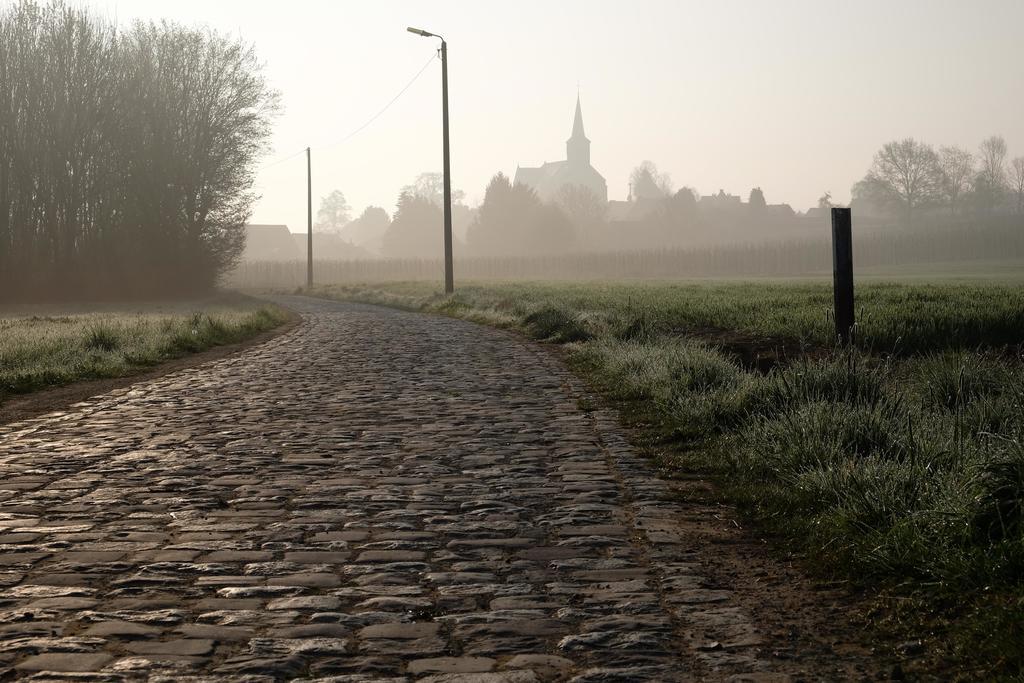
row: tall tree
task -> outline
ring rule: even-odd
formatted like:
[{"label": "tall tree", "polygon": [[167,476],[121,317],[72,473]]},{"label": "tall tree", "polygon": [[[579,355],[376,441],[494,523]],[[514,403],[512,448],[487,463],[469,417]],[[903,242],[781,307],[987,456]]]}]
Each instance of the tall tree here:
[{"label": "tall tree", "polygon": [[318,232],[339,233],[345,225],[351,221],[350,208],[344,195],[340,190],[334,190],[322,199],[318,212],[315,227]]},{"label": "tall tree", "polygon": [[382,244],[382,239],[392,221],[386,211],[382,208],[374,206],[368,206],[358,218],[350,222],[343,228],[341,233],[344,238],[359,246],[365,247],[374,251],[380,251]]},{"label": "tall tree", "polygon": [[424,197],[404,191],[399,196],[393,220],[382,237],[382,251],[386,256],[402,258],[441,258],[443,254],[442,228],[443,218],[440,208]]},{"label": "tall tree", "polygon": [[952,213],[959,213],[965,198],[970,191],[975,174],[976,158],[969,150],[954,146],[944,146],[939,149],[938,157],[941,174],[941,188],[944,200],[948,205]]},{"label": "tall tree", "polygon": [[689,187],[683,187],[673,195],[671,204],[674,210],[682,214],[692,215],[698,212],[699,193],[695,188]]},{"label": "tall tree", "polygon": [[1013,158],[1010,167],[1010,174],[1011,188],[1016,196],[1016,210],[1018,214],[1024,213],[1024,156]]},{"label": "tall tree", "polygon": [[980,174],[988,188],[999,195],[1007,188],[1007,176],[1005,164],[1007,155],[1007,147],[1004,137],[997,135],[993,135],[983,141],[979,146],[981,165]]},{"label": "tall tree", "polygon": [[857,215],[888,216],[897,208],[891,189],[887,183],[869,173],[853,185],[851,193],[851,208],[855,208]]},{"label": "tall tree", "polygon": [[873,165],[863,181],[863,187],[882,194],[899,207],[907,224],[912,225],[917,210],[938,200],[941,195],[941,173],[938,156],[931,146],[910,138],[885,144],[875,156]]},{"label": "tall tree", "polygon": [[672,184],[670,176],[666,173],[661,173],[652,161],[643,161],[640,165],[634,168],[630,177],[631,196],[635,199],[661,199],[672,195]]}]

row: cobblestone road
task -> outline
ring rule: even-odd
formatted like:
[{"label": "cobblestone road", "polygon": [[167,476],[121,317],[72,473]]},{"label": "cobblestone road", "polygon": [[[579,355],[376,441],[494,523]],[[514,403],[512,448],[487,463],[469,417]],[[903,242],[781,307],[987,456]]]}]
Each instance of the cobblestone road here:
[{"label": "cobblestone road", "polygon": [[264,680],[329,677],[336,681],[497,681],[786,680],[751,620],[726,591],[710,588],[676,523],[681,513],[668,497],[668,488],[631,449],[609,413],[581,409],[582,388],[547,351],[501,332],[452,320],[355,305],[287,299],[305,318],[294,331],[241,354],[91,399],[64,412],[0,428],[0,676],[58,680]]}]

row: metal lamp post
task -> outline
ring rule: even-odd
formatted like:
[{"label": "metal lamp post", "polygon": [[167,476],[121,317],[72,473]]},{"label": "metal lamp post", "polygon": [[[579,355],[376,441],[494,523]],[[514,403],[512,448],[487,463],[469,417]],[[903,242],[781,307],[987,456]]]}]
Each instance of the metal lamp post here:
[{"label": "metal lamp post", "polygon": [[444,222],[445,293],[450,294],[454,292],[452,237],[451,197],[449,135],[448,94],[447,69],[447,47],[446,42],[442,36],[408,26],[409,32],[425,37],[435,37],[441,39],[442,83],[443,150]]}]

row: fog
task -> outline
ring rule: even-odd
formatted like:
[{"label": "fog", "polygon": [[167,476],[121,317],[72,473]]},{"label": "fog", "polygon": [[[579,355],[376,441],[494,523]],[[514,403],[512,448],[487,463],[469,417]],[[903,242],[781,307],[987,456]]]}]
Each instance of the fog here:
[{"label": "fog", "polygon": [[[434,52],[437,42],[406,33],[405,26],[419,26],[445,36],[449,44],[453,183],[476,205],[493,174],[563,159],[577,92],[581,92],[595,167],[607,178],[610,199],[626,200],[631,169],[649,158],[680,187],[689,186],[708,196],[721,190],[746,197],[752,187],[761,187],[769,199],[806,211],[827,191],[843,203],[883,142],[910,136],[973,148],[985,137],[999,132],[1020,151],[1024,144],[1024,60],[1020,60],[1019,31],[1024,22],[1024,4],[1014,0],[791,1],[774,3],[586,0],[551,2],[342,2],[256,3],[239,0],[109,0],[95,3],[122,21],[137,17],[200,21],[254,42],[267,67],[269,83],[282,92],[285,111],[274,130],[272,162],[312,145],[316,200],[339,188],[357,212],[372,204],[393,212],[399,188],[423,172],[440,170],[440,70],[437,61],[382,117],[343,145],[333,145],[368,120],[402,88]],[[298,232],[305,228],[304,159],[299,157],[259,174],[255,223],[286,223]]]},{"label": "fog", "polygon": [[[311,167],[316,259],[324,262],[403,261],[407,266],[345,271],[392,277],[430,273],[442,247],[441,102],[439,40],[405,31],[415,25],[446,37],[449,57],[454,250],[465,272],[486,276],[642,276],[676,272],[799,273],[826,268],[829,208],[850,205],[862,252],[888,264],[908,259],[1020,259],[1024,201],[1024,71],[1018,40],[1024,4],[1011,0],[980,2],[788,2],[784,3],[580,2],[498,4],[493,2],[281,3],[96,0],[78,4],[6,2],[0,16],[0,284],[15,290],[119,288],[121,281],[160,281],[153,288],[204,288],[231,272],[234,263],[282,262],[297,273],[306,252],[307,150]],[[616,265],[606,254],[645,253],[662,266]],[[927,244],[935,233],[948,236],[937,251]],[[547,258],[543,269],[522,263]]]}]

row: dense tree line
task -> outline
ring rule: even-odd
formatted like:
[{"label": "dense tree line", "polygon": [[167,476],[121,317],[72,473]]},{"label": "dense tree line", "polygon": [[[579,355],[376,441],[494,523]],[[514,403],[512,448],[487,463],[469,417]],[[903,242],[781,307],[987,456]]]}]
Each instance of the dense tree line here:
[{"label": "dense tree line", "polygon": [[977,152],[954,146],[935,147],[912,138],[889,142],[878,151],[866,176],[853,187],[853,207],[870,214],[893,216],[907,225],[913,225],[924,216],[932,219],[941,214],[977,220],[998,214],[1024,213],[1024,157],[1008,158],[1008,147],[1002,136],[990,136],[979,145]]},{"label": "dense tree line", "polygon": [[402,258],[440,258],[443,254],[443,209],[423,195],[404,189],[400,194],[393,219],[382,236],[382,251],[386,256]]},{"label": "dense tree line", "polygon": [[[829,209],[836,205],[830,192],[825,192],[812,208],[801,214],[785,203],[769,203],[761,187],[753,187],[746,198],[723,191],[703,196],[690,186],[674,190],[671,178],[650,161],[644,161],[631,171],[629,201],[607,202],[583,185],[564,185],[554,196],[542,199],[531,187],[513,183],[501,172],[492,177],[479,207],[465,206],[462,192],[453,192],[453,215],[457,237],[465,227],[465,240],[455,239],[456,256],[483,257],[548,256],[571,252],[611,252],[806,239],[827,233]],[[977,153],[957,147],[935,148],[912,139],[890,142],[879,151],[867,176],[854,186],[852,204],[859,229],[880,231],[909,225],[934,228],[980,228],[977,238],[1000,240],[1006,225],[1020,224],[1024,213],[1024,157],[1009,159],[1004,139],[994,135],[981,144]],[[341,233],[375,255],[398,258],[441,258],[441,174],[425,173],[403,188],[391,224],[382,209],[348,224]]]},{"label": "dense tree line", "polygon": [[[443,177],[441,173],[425,172],[418,175],[414,182],[401,188],[391,223],[386,222],[386,215],[378,209],[371,215],[363,215],[348,233],[354,237],[357,230],[365,231],[367,224],[373,225],[380,233],[378,253],[386,257],[403,258],[440,258],[443,254]],[[475,211],[464,203],[465,192],[453,188],[452,198],[453,249],[460,254],[466,246],[458,235],[463,234],[475,215]]]},{"label": "dense tree line", "polygon": [[138,23],[124,31],[84,9],[55,2],[45,5],[28,0],[0,9],[0,295],[8,298],[34,296],[170,293],[209,288],[236,261],[244,244],[244,227],[252,207],[253,163],[263,150],[278,99],[265,82],[252,47],[207,30],[166,23]]},{"label": "dense tree line", "polygon": [[497,173],[486,188],[484,199],[467,233],[467,246],[474,255],[503,256],[541,255],[567,252],[574,244],[577,235],[574,226],[560,206],[542,202],[533,189],[522,184],[512,184],[505,174]]}]

